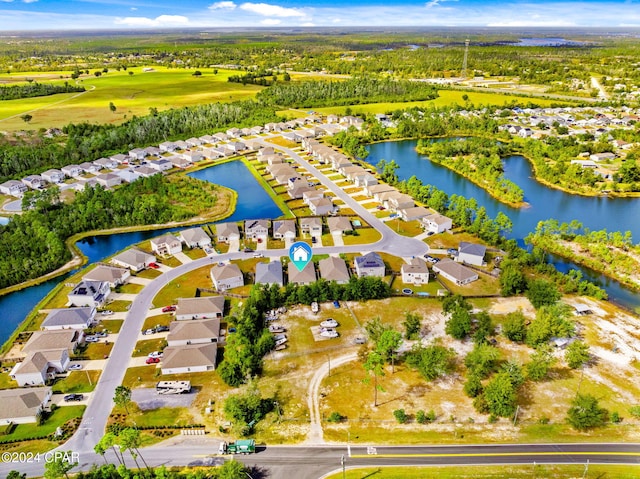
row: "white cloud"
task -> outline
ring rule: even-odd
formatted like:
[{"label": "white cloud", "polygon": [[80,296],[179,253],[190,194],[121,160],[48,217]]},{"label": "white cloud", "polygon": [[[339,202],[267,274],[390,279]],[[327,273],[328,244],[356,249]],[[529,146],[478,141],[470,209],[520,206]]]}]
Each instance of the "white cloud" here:
[{"label": "white cloud", "polygon": [[278,19],[268,18],[260,21],[261,24],[269,26],[278,25],[282,23],[282,21]]},{"label": "white cloud", "polygon": [[298,9],[281,7],[281,6],[263,3],[252,3],[248,2],[243,4],[239,7],[243,10],[264,16],[273,17],[302,17],[306,16],[305,13]]},{"label": "white cloud", "polygon": [[24,3],[28,4],[37,2],[39,0],[22,0],[23,2]]},{"label": "white cloud", "polygon": [[226,0],[224,1],[219,1],[214,3],[208,7],[211,10],[218,10],[220,9],[231,10],[235,9],[237,5],[232,1]]},{"label": "white cloud", "polygon": [[442,3],[449,1],[453,2],[457,2],[459,0],[429,0],[425,5],[426,8],[431,8],[437,6],[438,6]]},{"label": "white cloud", "polygon": [[145,27],[157,27],[161,26],[166,27],[179,26],[189,24],[189,20],[187,17],[178,15],[160,15],[154,19],[143,17],[132,17],[116,18],[114,23],[118,25],[136,26]]},{"label": "white cloud", "polygon": [[340,18],[333,18],[332,21],[333,24],[342,22],[342,19]]},{"label": "white cloud", "polygon": [[0,2],[7,3],[11,3],[14,1],[12,0],[0,0]]},{"label": "white cloud", "polygon": [[136,11],[139,9],[136,7],[131,7],[130,10],[132,11]]}]

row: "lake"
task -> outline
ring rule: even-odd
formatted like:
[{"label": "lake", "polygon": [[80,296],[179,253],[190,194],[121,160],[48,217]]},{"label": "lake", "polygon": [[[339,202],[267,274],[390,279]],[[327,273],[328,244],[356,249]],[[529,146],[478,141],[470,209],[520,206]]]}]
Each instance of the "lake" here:
[{"label": "lake", "polygon": [[[639,199],[629,198],[590,197],[569,194],[543,185],[532,178],[532,166],[523,156],[510,156],[504,160],[505,176],[523,189],[528,207],[522,208],[514,208],[499,202],[482,189],[451,170],[429,161],[427,157],[416,152],[416,141],[407,140],[395,142],[378,143],[369,146],[368,162],[375,165],[382,159],[396,161],[400,167],[396,174],[403,180],[415,175],[425,183],[434,185],[449,195],[456,194],[477,200],[478,204],[485,207],[489,215],[495,217],[500,210],[509,217],[513,223],[513,230],[509,236],[516,239],[522,244],[522,239],[535,229],[538,222],[553,218],[561,222],[569,222],[574,219],[593,230],[599,229],[631,231],[636,241],[640,238],[640,224],[632,219],[636,218],[640,204]],[[554,262],[560,271],[566,272],[570,269],[580,269],[588,278],[598,280],[607,291],[613,301],[632,309],[640,307],[640,295],[597,273],[557,258]]]},{"label": "lake", "polygon": [[[234,212],[226,221],[241,221],[246,219],[275,218],[281,216],[282,212],[247,169],[241,161],[234,161],[190,173],[189,176],[216,183],[233,189],[239,193],[238,203]],[[0,325],[0,344],[4,343],[34,307],[59,283],[75,272],[75,271],[61,277],[12,293],[0,297],[0,309],[3,313]],[[78,242],[77,246],[87,257],[89,263],[98,262],[133,244],[170,232],[180,231],[186,227],[175,227],[149,231],[143,231],[108,235],[90,236]]]}]

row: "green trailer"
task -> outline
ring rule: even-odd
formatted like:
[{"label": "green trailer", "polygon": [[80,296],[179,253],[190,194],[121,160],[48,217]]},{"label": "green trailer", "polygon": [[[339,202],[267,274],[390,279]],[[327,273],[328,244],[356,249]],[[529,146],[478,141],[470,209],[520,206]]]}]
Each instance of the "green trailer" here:
[{"label": "green trailer", "polygon": [[221,454],[246,454],[255,453],[255,439],[246,439],[244,440],[237,440],[234,442],[230,442],[228,443],[224,442],[220,443],[219,452]]}]

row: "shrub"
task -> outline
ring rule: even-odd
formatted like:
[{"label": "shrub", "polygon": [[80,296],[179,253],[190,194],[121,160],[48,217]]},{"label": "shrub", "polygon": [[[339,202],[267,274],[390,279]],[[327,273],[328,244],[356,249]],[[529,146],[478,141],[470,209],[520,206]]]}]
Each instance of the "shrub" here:
[{"label": "shrub", "polygon": [[611,415],[610,419],[612,423],[617,424],[621,422],[622,422],[623,418],[620,416],[618,412],[615,411],[611,413]]},{"label": "shrub", "polygon": [[544,416],[540,418],[539,417],[538,423],[542,425],[544,425],[549,424],[550,420],[548,417]]},{"label": "shrub", "polygon": [[339,413],[340,412],[335,411],[330,414],[330,415],[327,419],[328,422],[333,423],[339,423],[345,420],[347,418]]},{"label": "shrub", "polygon": [[635,417],[640,418],[640,405],[636,405],[638,406],[634,406],[629,409],[630,414],[634,416]]},{"label": "shrub", "polygon": [[398,409],[393,412],[394,416],[399,424],[405,424],[408,420],[408,416],[405,412],[404,409]]},{"label": "shrub", "polygon": [[488,419],[488,421],[490,424],[494,424],[495,423],[498,421],[498,417],[496,415],[492,414],[491,414]]},{"label": "shrub", "polygon": [[418,410],[416,413],[416,422],[420,424],[424,424],[428,422],[427,417],[424,411],[425,410]]}]

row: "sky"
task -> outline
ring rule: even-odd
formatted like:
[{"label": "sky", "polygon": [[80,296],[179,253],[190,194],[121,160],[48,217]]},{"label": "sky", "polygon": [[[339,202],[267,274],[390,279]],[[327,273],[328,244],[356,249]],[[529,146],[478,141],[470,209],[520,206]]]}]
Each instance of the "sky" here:
[{"label": "sky", "polygon": [[0,31],[37,30],[135,29],[229,27],[280,27],[345,26],[390,27],[395,26],[446,27],[482,26],[497,27],[640,27],[640,0],[587,0],[575,1],[543,0],[351,0],[259,0],[253,1],[227,0],[0,0]]}]

